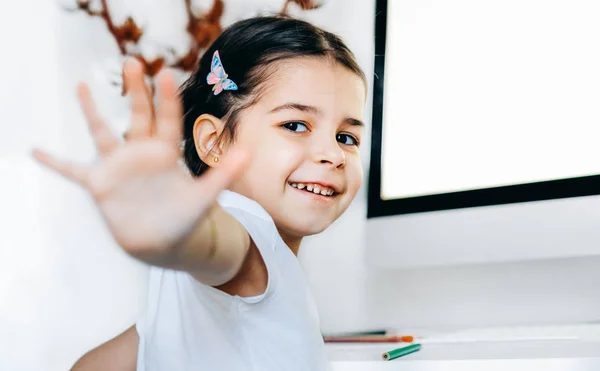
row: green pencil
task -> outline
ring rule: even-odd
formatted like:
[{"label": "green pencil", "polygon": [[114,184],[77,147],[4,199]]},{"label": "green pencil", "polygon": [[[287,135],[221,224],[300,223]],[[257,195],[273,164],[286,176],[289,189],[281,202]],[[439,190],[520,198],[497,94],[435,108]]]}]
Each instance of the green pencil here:
[{"label": "green pencil", "polygon": [[382,355],[383,360],[389,361],[418,351],[421,349],[421,344],[414,344],[412,345],[392,350],[387,352]]}]

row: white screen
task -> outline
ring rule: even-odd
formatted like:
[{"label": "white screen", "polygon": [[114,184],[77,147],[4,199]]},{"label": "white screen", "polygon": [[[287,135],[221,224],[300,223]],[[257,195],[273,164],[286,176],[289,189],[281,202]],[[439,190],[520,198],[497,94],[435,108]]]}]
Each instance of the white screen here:
[{"label": "white screen", "polygon": [[384,94],[382,170],[382,199],[391,199],[582,176],[600,173],[598,146],[600,130],[600,0],[515,0],[493,1],[467,0],[391,0],[388,4]]}]

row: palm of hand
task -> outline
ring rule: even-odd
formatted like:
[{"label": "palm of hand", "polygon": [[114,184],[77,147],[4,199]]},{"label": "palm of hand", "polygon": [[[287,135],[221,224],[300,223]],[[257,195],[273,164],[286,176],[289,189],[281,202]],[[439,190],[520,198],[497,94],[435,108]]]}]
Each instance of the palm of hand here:
[{"label": "palm of hand", "polygon": [[152,105],[149,93],[143,81],[143,72],[140,63],[130,61],[125,68],[125,82],[130,88],[132,107],[132,124],[125,143],[120,143],[107,127],[96,111],[87,86],[82,83],[78,88],[78,96],[92,136],[100,156],[100,161],[90,165],[81,165],[59,160],[41,150],[34,150],[33,155],[39,162],[69,179],[75,181],[90,192],[115,240],[129,253],[135,255],[162,252],[176,246],[178,242],[185,238],[204,217],[214,204],[219,193],[229,185],[240,172],[247,160],[245,152],[230,153],[217,169],[213,169],[198,179],[194,179],[180,167],[181,152],[179,148],[182,132],[181,109],[172,74],[165,72],[158,77],[160,95],[157,111]]}]

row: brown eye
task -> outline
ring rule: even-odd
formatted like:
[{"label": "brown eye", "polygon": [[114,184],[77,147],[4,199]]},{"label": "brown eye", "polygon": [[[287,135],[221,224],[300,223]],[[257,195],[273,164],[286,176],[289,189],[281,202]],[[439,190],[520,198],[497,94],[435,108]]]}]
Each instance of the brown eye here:
[{"label": "brown eye", "polygon": [[281,126],[290,131],[297,132],[304,132],[309,131],[307,127],[304,123],[300,122],[287,122]]},{"label": "brown eye", "polygon": [[353,136],[348,134],[341,133],[336,135],[336,140],[339,142],[346,145],[352,145],[357,146],[359,143],[357,139]]}]

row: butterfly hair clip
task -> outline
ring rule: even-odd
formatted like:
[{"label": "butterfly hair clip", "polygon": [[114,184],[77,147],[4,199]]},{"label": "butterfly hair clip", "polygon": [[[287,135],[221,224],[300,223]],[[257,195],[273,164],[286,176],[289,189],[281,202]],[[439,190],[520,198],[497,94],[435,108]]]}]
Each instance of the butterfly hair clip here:
[{"label": "butterfly hair clip", "polygon": [[207,76],[207,83],[210,85],[214,85],[212,89],[215,96],[219,94],[224,90],[237,90],[238,86],[229,78],[223,67],[218,51],[215,51],[213,55],[211,66],[211,70]]}]

